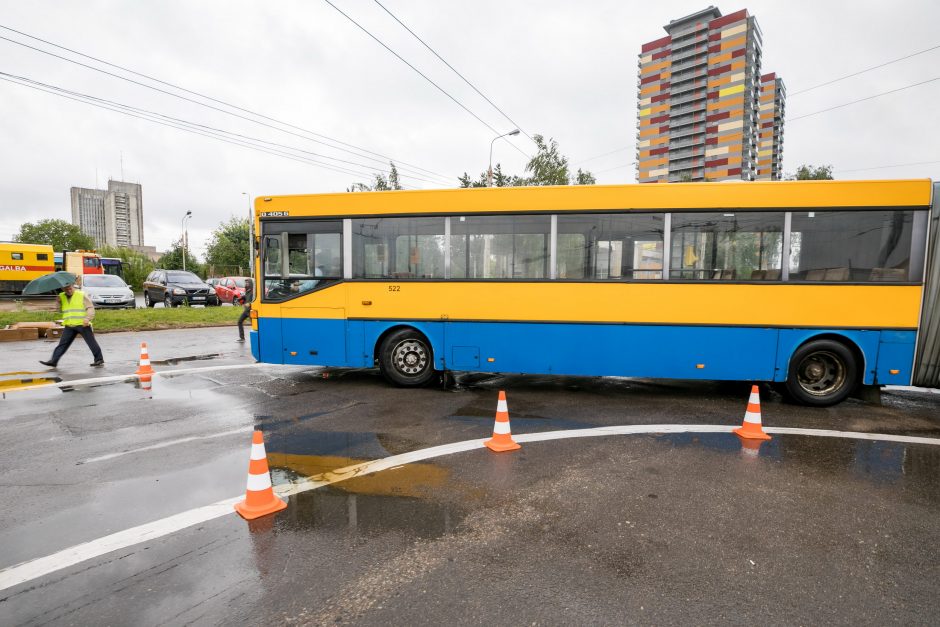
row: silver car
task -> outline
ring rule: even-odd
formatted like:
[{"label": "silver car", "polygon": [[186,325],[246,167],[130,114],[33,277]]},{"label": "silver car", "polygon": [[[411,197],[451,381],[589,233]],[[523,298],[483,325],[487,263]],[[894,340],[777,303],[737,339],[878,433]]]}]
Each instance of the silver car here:
[{"label": "silver car", "polygon": [[119,276],[103,274],[104,275],[83,275],[82,280],[82,290],[89,298],[96,308],[136,308],[135,296],[129,286]]}]

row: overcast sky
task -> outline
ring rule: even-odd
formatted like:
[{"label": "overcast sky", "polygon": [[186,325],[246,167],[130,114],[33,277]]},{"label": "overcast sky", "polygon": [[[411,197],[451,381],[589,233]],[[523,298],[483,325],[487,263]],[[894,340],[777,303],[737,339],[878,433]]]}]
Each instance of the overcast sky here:
[{"label": "overcast sky", "polygon": [[[358,147],[354,155],[135,85],[0,39],[0,71],[195,123],[306,151],[299,153],[358,173],[342,173],[229,144],[0,81],[0,239],[9,239],[24,221],[70,217],[69,187],[105,187],[109,177],[143,184],[146,243],[164,250],[179,236],[181,216],[191,209],[190,242],[199,253],[218,222],[248,212],[246,196],[340,191],[387,168],[386,159],[369,160],[364,150],[388,157],[420,178],[401,178],[408,188],[456,187],[456,177],[467,170],[474,178],[486,169],[491,139],[514,126],[371,0],[331,0],[485,122],[480,122],[322,0],[175,2],[0,0],[0,24],[289,124]],[[600,183],[634,183],[637,57],[642,43],[664,36],[663,24],[706,7],[707,2],[547,1],[379,0],[530,135],[553,137],[574,166],[592,170]],[[791,93],[940,44],[940,5],[934,0],[829,2],[780,0],[717,4],[724,15],[746,7],[763,30],[763,72],[778,72]],[[784,168],[788,173],[802,163],[833,164],[837,178],[940,177],[940,80],[785,124]],[[939,49],[788,99],[787,112],[793,118],[940,76]],[[509,173],[521,173],[534,144],[522,136],[495,144],[494,159]],[[171,91],[176,91],[2,29],[1,35]],[[310,156],[310,152],[355,162],[351,164]],[[232,110],[190,94],[189,98]]]}]

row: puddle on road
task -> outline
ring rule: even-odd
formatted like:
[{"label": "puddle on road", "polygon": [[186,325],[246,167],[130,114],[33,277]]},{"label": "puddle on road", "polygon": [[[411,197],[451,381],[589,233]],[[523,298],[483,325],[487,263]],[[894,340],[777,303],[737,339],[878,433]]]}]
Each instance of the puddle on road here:
[{"label": "puddle on road", "polygon": [[[530,428],[541,429],[547,427],[560,430],[576,429],[592,427],[597,425],[561,418],[554,418],[516,411],[510,406],[511,421],[514,431],[523,432]],[[458,409],[455,414],[447,417],[446,419],[477,424],[487,421],[495,421],[496,404],[485,406],[476,403],[472,403]]]},{"label": "puddle on road", "polygon": [[[4,393],[36,387],[44,386],[60,382],[62,378],[56,377],[31,377],[27,378],[17,378],[0,380],[0,393]],[[19,375],[32,374],[34,373],[10,373]]]},{"label": "puddle on road", "polygon": [[[394,441],[375,433],[306,431],[308,432],[279,434],[275,432],[266,435],[265,447],[275,484],[291,483],[304,479],[321,477],[342,468],[390,456],[387,445],[398,448]],[[333,488],[342,492],[369,495],[406,497],[419,497],[427,495],[447,482],[451,471],[436,465],[425,463],[412,463],[396,468],[349,479],[336,484]]]},{"label": "puddle on road", "polygon": [[337,489],[339,485],[291,496],[288,509],[276,517],[274,525],[278,531],[332,530],[372,536],[382,535],[391,532],[415,538],[430,540],[451,534],[467,514],[464,510],[456,506],[419,498],[355,493]]},{"label": "puddle on road", "polygon": [[183,362],[210,360],[221,357],[221,353],[211,353],[209,354],[204,354],[171,358],[159,360],[151,360],[152,365],[176,365]]},{"label": "puddle on road", "polygon": [[740,440],[735,434],[714,433],[710,434],[678,433],[676,434],[652,434],[653,439],[679,447],[698,447],[729,454],[787,464],[798,464],[822,473],[845,474],[877,484],[904,484],[909,491],[931,496],[931,500],[940,500],[940,447],[929,445],[913,445],[891,441],[861,440],[781,434],[773,434],[771,441]]}]

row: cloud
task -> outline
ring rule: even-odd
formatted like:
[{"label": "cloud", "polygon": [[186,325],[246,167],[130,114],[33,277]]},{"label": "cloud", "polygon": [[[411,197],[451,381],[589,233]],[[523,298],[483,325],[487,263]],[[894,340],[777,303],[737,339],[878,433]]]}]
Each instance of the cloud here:
[{"label": "cloud", "polygon": [[[1,0],[2,24],[437,173],[432,184],[404,176],[405,184],[416,188],[454,184],[464,170],[475,176],[486,168],[492,132],[324,3],[183,2],[41,1],[27,3]],[[101,185],[122,176],[143,184],[146,241],[163,249],[179,236],[179,220],[191,209],[190,241],[198,252],[218,222],[247,212],[244,192],[257,195],[340,191],[388,167],[384,160],[353,156],[0,41],[0,70],[200,123],[357,162],[355,175],[342,174],[200,137],[0,81],[0,239],[13,235],[22,221],[51,217],[69,219],[69,187]],[[660,37],[667,22],[702,8],[701,3],[681,2],[655,7],[607,0],[581,4],[566,2],[386,2],[388,7],[529,133],[554,137],[573,163],[619,148],[629,148],[585,164],[603,184],[633,182],[637,57],[641,43]],[[875,1],[855,2],[850,12],[837,3],[766,1],[746,3],[764,34],[763,71],[777,71],[792,91],[934,45],[939,6],[927,1],[909,2],[901,12]],[[784,148],[785,169],[792,171],[800,163],[832,163],[838,170],[940,159],[934,139],[940,135],[940,122],[928,112],[940,93],[940,82],[787,124]],[[342,8],[501,133],[513,128],[511,124],[373,3],[336,2]],[[931,77],[940,55],[938,51],[790,99],[787,110],[795,116]],[[845,178],[929,176],[939,171],[936,165],[845,174]],[[506,142],[494,146],[494,158],[508,172],[522,172],[526,158]],[[530,155],[534,147],[521,135],[512,144]],[[727,14],[741,6],[719,6]]]}]

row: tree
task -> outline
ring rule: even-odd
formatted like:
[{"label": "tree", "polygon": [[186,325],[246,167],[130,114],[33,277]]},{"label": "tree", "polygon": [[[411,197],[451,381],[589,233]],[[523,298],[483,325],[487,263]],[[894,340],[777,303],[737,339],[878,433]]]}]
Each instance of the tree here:
[{"label": "tree", "polygon": [[527,182],[530,185],[569,185],[568,159],[559,153],[557,142],[551,138],[546,144],[542,135],[537,134],[533,138],[539,151],[528,163],[525,168],[526,173],[532,173]]},{"label": "tree", "polygon": [[349,188],[347,188],[347,192],[374,191],[378,191],[399,190],[403,189],[400,183],[397,169],[393,162],[390,162],[390,171],[387,179],[384,174],[378,173],[374,174],[374,180],[372,184],[359,183],[355,183]]},{"label": "tree", "polygon": [[[159,267],[163,269],[174,270],[183,270],[183,249],[181,240],[176,240],[173,244],[170,250],[163,255],[158,263]],[[199,263],[198,259],[192,255],[191,250],[186,250],[186,270],[201,276],[205,275],[203,265]]]},{"label": "tree", "polygon": [[[206,262],[216,273],[233,274],[239,271],[246,272],[250,269],[250,232],[249,219],[233,217],[228,221],[221,224],[213,231],[207,247],[206,256]],[[227,270],[220,270],[223,266]]]},{"label": "tree", "polygon": [[[541,135],[535,135],[533,139],[538,147],[538,152],[530,159],[525,168],[525,173],[531,173],[528,177],[504,174],[501,169],[501,165],[497,164],[494,169],[493,187],[522,186],[561,185],[589,185],[596,184],[596,179],[591,172],[579,169],[575,175],[569,171],[568,159],[559,152],[557,142],[551,138],[547,143]],[[487,187],[487,174],[485,170],[477,180],[473,180],[466,172],[457,179],[461,188],[476,187]]]},{"label": "tree", "polygon": [[396,167],[393,162],[390,162],[390,172],[388,178],[388,185],[389,189],[396,190],[401,190],[402,188],[399,179],[399,175]]},{"label": "tree", "polygon": [[593,185],[597,183],[596,179],[594,175],[588,171],[583,171],[579,168],[572,184],[579,185]]},{"label": "tree", "polygon": [[98,252],[103,257],[121,258],[123,267],[125,280],[134,290],[138,291],[142,290],[142,285],[145,279],[154,268],[154,264],[146,254],[128,248],[118,247],[106,247],[101,248]]},{"label": "tree", "polygon": [[[493,171],[493,187],[499,187],[522,186],[527,184],[523,178],[516,176],[511,176],[504,173],[501,168],[501,164],[497,163]],[[466,172],[461,176],[457,178],[461,188],[480,187],[487,187],[487,172],[483,171],[477,180],[472,180]]]},{"label": "tree", "polygon": [[69,250],[88,250],[96,248],[94,239],[81,231],[79,227],[63,220],[57,219],[45,219],[34,223],[22,223],[19,233],[14,237],[15,241],[22,243],[51,245],[54,250],[59,252]]},{"label": "tree", "polygon": [[818,166],[808,165],[805,164],[798,167],[795,173],[786,176],[786,180],[833,180],[832,171],[833,167],[831,164]]}]

